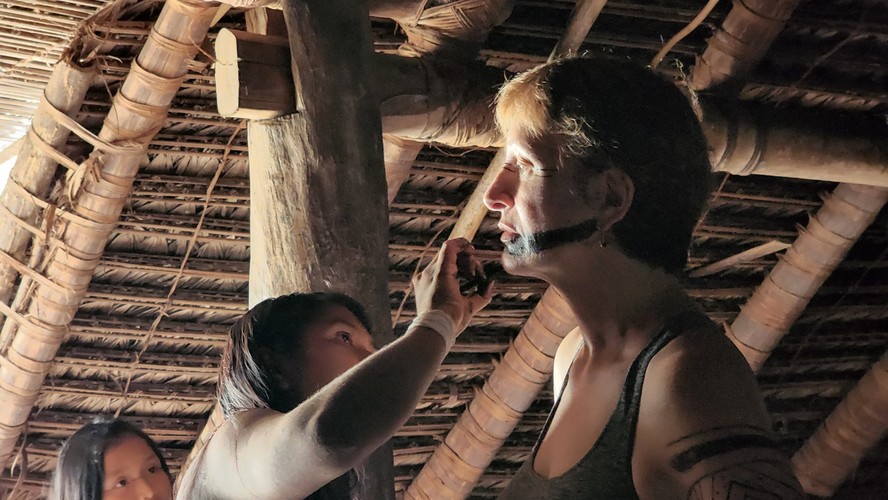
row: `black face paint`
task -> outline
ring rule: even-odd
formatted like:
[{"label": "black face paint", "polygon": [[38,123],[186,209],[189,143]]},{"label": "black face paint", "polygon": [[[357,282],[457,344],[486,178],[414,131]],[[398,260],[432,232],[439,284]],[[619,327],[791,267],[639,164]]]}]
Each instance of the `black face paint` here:
[{"label": "black face paint", "polygon": [[589,219],[578,224],[562,228],[538,232],[525,236],[518,236],[504,244],[509,255],[518,256],[525,256],[572,243],[584,241],[594,235],[598,230],[598,223],[596,219]]}]

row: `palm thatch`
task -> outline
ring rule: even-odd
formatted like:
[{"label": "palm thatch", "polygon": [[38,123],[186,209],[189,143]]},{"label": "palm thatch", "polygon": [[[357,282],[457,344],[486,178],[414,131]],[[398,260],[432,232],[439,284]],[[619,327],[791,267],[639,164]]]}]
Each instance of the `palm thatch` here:
[{"label": "palm thatch", "polygon": [[15,0],[2,3],[0,7],[0,38],[2,42],[0,53],[0,85],[4,89],[0,99],[0,150],[4,149],[24,134],[35,110],[43,89],[48,83],[53,67],[63,52],[70,46],[72,33],[78,29],[82,21],[110,2],[110,0]]}]

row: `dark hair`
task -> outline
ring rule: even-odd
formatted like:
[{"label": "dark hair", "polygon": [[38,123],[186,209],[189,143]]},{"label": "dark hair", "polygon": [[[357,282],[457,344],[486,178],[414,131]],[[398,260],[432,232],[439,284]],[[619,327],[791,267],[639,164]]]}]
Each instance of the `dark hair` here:
[{"label": "dark hair", "polygon": [[[254,358],[252,352],[261,346],[279,352],[301,350],[302,331],[332,306],[339,305],[351,311],[368,331],[373,331],[363,306],[347,295],[331,292],[310,293],[296,293],[262,301],[251,309],[234,324],[229,331],[230,339],[222,358],[217,389],[219,404],[226,418],[231,418],[236,412],[258,408],[267,408],[286,413],[298,405],[280,395],[280,390],[272,385],[274,379]],[[358,481],[358,474],[354,471],[349,471],[308,497],[315,500],[349,498]]]},{"label": "dark hair", "polygon": [[257,364],[252,352],[261,346],[276,351],[297,351],[302,348],[301,340],[304,329],[324,313],[332,305],[342,305],[355,315],[365,328],[370,329],[370,324],[364,309],[358,302],[344,294],[328,292],[310,293],[296,293],[262,301],[247,312],[229,330],[230,339],[222,357],[217,390],[220,406],[225,416],[229,418],[240,411],[258,408],[269,408],[282,412],[291,411],[295,406],[291,403],[284,403],[278,395],[279,389],[271,386],[273,379],[263,366]]},{"label": "dark hair", "polygon": [[693,229],[708,198],[711,187],[711,167],[708,157],[708,147],[699,122],[688,101],[676,85],[646,69],[625,61],[604,59],[568,58],[547,63],[518,76],[502,89],[498,99],[497,120],[504,129],[517,125],[537,138],[546,132],[562,136],[561,157],[578,159],[594,171],[616,168],[625,172],[634,182],[635,195],[627,216],[612,228],[620,246],[628,256],[676,275],[684,269]]},{"label": "dark hair", "polygon": [[138,428],[122,420],[108,417],[99,417],[92,422],[83,426],[70,437],[61,448],[57,465],[53,476],[49,499],[54,500],[102,500],[104,486],[104,455],[106,450],[128,437],[137,437],[143,440],[157,456],[164,472],[172,479],[168,466],[158,447],[150,437]]}]

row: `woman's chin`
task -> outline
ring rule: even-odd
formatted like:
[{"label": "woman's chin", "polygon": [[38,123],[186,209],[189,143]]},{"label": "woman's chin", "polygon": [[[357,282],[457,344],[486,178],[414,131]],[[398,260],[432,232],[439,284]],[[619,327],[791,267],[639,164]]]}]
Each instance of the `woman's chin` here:
[{"label": "woman's chin", "polygon": [[538,260],[539,255],[533,254],[517,254],[511,253],[507,250],[504,250],[502,256],[501,263],[505,272],[512,275],[533,277],[537,277],[534,272],[537,266],[535,264]]}]

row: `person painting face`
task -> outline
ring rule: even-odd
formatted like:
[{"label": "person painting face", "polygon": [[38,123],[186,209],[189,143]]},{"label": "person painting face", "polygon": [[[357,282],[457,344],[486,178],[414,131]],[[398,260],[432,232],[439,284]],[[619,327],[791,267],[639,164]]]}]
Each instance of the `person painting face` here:
[{"label": "person painting face", "polygon": [[491,300],[492,286],[475,284],[475,289],[461,293],[459,279],[478,282],[483,275],[472,245],[465,239],[448,240],[427,268],[413,279],[418,315],[404,335],[377,351],[370,335],[371,327],[361,305],[347,296],[331,292],[295,293],[259,302],[230,329],[230,343],[223,355],[219,380],[219,404],[226,418],[182,476],[176,498],[191,500],[307,498],[313,500],[372,500],[392,488],[389,480],[365,467],[366,460],[404,424],[433,380],[444,357],[473,315]]},{"label": "person painting face", "polygon": [[141,430],[119,419],[100,418],[84,426],[68,439],[61,450],[57,467],[54,473],[49,500],[172,500],[172,479],[165,461],[156,444]]}]

